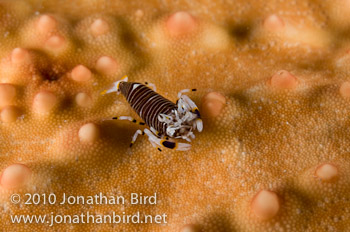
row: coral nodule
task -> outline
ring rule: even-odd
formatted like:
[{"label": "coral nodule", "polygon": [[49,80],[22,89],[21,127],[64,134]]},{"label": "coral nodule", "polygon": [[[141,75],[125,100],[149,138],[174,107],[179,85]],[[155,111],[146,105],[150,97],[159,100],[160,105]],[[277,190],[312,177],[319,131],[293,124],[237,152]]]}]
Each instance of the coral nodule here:
[{"label": "coral nodule", "polygon": [[[225,0],[200,3],[196,1],[120,1],[98,0],[94,1],[4,0],[0,2],[0,161],[0,231],[168,231],[172,232],[285,231],[349,231],[350,225],[350,148],[350,67],[349,4],[339,0],[315,1],[310,0],[282,1]],[[110,119],[121,116],[128,116],[140,120],[124,98],[114,93],[103,95],[99,93],[127,74],[131,82],[154,83],[158,93],[175,103],[181,89],[198,89],[186,93],[199,107],[204,127],[191,142],[191,149],[186,152],[164,149],[160,152],[149,143],[147,136],[139,136],[133,147],[128,147],[136,130],[142,130],[146,125]],[[12,220],[15,215],[50,215],[49,222],[31,223]]]}]

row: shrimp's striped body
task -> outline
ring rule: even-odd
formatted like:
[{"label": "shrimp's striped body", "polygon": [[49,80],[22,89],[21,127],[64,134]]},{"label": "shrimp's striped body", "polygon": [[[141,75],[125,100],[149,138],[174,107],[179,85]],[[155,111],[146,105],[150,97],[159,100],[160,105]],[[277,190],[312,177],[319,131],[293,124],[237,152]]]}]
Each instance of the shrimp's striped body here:
[{"label": "shrimp's striped body", "polygon": [[[150,130],[144,128],[144,132],[138,130],[133,137],[131,145],[135,142],[138,135],[141,134],[147,134],[150,142],[160,150],[160,147],[164,147],[179,150],[190,150],[191,145],[187,143],[178,143],[173,140],[169,140],[169,138],[180,139],[184,139],[189,142],[195,137],[193,133],[194,130],[202,131],[203,126],[199,111],[197,107],[191,99],[182,93],[192,91],[187,89],[179,92],[178,97],[179,98],[176,104],[163,97],[147,86],[136,82],[127,82],[127,77],[124,77],[122,80],[115,82],[112,88],[103,92],[103,93],[120,92],[123,94],[130,105],[135,111],[144,121],[144,123],[140,122],[138,123],[142,125],[147,124],[150,128]],[[128,116],[123,116],[119,117],[115,117],[112,119],[129,120],[136,123],[138,121]]]},{"label": "shrimp's striped body", "polygon": [[145,122],[148,126],[152,127],[161,134],[165,134],[167,128],[167,124],[158,120],[158,115],[164,114],[169,115],[176,109],[176,105],[155,92],[151,89],[144,85],[139,83],[129,82],[121,82],[119,86],[120,91],[126,98],[130,105],[135,111]]}]

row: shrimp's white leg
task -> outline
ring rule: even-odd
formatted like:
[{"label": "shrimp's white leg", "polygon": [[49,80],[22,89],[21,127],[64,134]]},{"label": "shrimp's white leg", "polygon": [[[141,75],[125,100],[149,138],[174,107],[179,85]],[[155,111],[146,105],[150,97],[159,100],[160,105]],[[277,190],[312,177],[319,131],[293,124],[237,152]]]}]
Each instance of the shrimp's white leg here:
[{"label": "shrimp's white leg", "polygon": [[178,92],[178,99],[180,99],[180,97],[181,97],[183,93],[197,91],[197,89],[184,89]]},{"label": "shrimp's white leg", "polygon": [[132,147],[132,146],[135,142],[139,134],[140,135],[144,135],[144,132],[140,130],[137,130],[133,136],[132,140],[130,144],[130,147]]},{"label": "shrimp's white leg", "polygon": [[128,81],[128,77],[126,76],[124,76],[121,80],[114,82],[112,87],[109,89],[103,90],[101,93],[101,95],[108,94],[108,93],[117,92],[119,95],[119,83],[122,82],[126,82]]},{"label": "shrimp's white leg", "polygon": [[113,117],[112,119],[117,120],[127,120],[140,125],[145,125],[145,123],[137,120],[129,116],[121,116],[117,117]]},{"label": "shrimp's white leg", "polygon": [[150,129],[154,135],[155,134],[157,137],[161,137],[159,135],[159,132],[155,129],[152,127],[150,127]]}]

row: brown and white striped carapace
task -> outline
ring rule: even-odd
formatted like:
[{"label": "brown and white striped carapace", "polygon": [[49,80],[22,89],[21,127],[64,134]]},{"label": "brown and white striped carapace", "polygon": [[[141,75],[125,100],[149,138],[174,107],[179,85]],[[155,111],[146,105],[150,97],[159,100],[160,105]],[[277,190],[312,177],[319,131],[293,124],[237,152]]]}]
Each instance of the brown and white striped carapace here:
[{"label": "brown and white striped carapace", "polygon": [[[189,150],[191,145],[187,143],[178,143],[173,139],[183,139],[189,142],[196,137],[193,132],[195,130],[202,131],[203,125],[198,108],[192,100],[187,95],[183,95],[184,92],[197,91],[194,89],[187,89],[183,90],[178,93],[178,99],[176,103],[172,102],[155,92],[155,86],[152,84],[144,83],[147,85],[135,82],[128,82],[127,75],[120,80],[114,83],[112,88],[104,91],[100,94],[112,93],[113,92],[122,93],[130,105],[135,111],[145,122],[140,122],[128,116],[123,116],[115,117],[112,119],[124,120],[128,120],[141,125],[145,125],[149,126],[150,130],[146,128],[143,132],[141,130],[137,130],[132,139],[130,146],[136,141],[138,134],[147,135],[152,145],[160,150],[160,147],[164,147],[176,150]],[[147,86],[151,86],[154,90],[153,90]]]}]

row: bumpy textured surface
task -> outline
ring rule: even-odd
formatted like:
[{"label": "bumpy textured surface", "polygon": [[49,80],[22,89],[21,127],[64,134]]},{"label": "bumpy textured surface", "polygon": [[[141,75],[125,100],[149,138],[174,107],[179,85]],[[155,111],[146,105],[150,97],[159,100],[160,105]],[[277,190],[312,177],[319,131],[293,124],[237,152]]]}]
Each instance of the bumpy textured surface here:
[{"label": "bumpy textured surface", "polygon": [[[39,0],[21,1],[0,1],[0,120],[0,159],[1,177],[0,214],[2,231],[48,231],[47,224],[10,224],[9,215],[22,213],[35,214],[51,213],[72,214],[88,211],[97,214],[106,214],[112,211],[131,213],[140,211],[146,214],[168,213],[168,224],[115,225],[105,224],[60,224],[53,227],[56,231],[70,230],[81,231],[192,231],[347,231],[350,226],[350,148],[350,120],[349,48],[350,0],[310,1],[258,1],[252,0],[224,1],[108,1],[43,1]],[[139,126],[125,122],[104,120],[113,116],[130,115],[136,117],[123,97],[113,94],[100,96],[99,92],[126,74],[133,81],[155,83],[160,94],[175,101],[177,92],[185,88],[198,88],[197,92],[189,94],[204,113],[204,130],[192,143],[191,152],[156,151],[144,136],[138,139],[133,148],[129,149],[130,138]],[[158,205],[92,205],[59,206],[11,204],[8,199],[11,194],[24,192],[81,195],[93,195],[99,192],[109,195],[127,195],[132,192],[151,194],[158,192]]]}]

